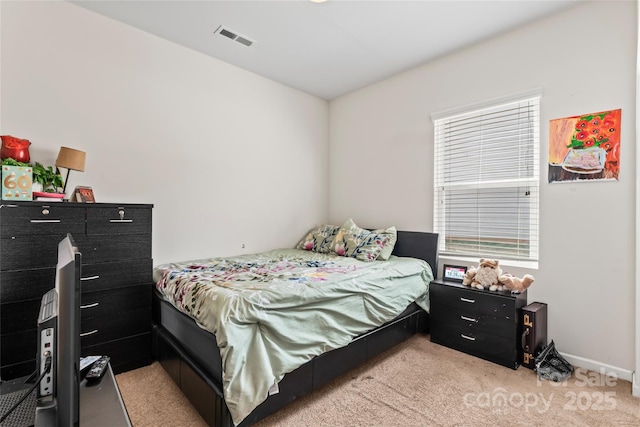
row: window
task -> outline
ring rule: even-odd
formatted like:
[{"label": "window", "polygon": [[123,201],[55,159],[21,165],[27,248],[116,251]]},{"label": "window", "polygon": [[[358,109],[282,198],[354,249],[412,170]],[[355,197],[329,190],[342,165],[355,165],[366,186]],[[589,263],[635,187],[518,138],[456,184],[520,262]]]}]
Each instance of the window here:
[{"label": "window", "polygon": [[434,230],[440,234],[440,254],[451,255],[538,261],[539,210],[539,131],[540,123],[539,104],[541,91],[537,91],[479,105],[432,115],[435,129],[434,170]]}]

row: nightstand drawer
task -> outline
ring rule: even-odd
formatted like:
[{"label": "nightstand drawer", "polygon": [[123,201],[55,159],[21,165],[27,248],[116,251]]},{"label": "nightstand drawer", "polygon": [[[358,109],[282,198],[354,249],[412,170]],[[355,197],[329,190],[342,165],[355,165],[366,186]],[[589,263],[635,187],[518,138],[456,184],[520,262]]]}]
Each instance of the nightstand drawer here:
[{"label": "nightstand drawer", "polygon": [[461,331],[454,327],[449,327],[444,329],[442,334],[432,335],[430,340],[435,343],[444,345],[451,348],[468,353],[481,358],[515,369],[517,368],[520,362],[517,349],[514,340],[489,333],[481,331]]},{"label": "nightstand drawer", "polygon": [[431,325],[437,330],[442,327],[444,329],[449,328],[453,328],[459,331],[482,331],[512,339],[515,333],[513,320],[506,319],[502,317],[468,311],[463,308],[459,310],[452,310],[449,306],[441,305],[435,305],[431,311]]},{"label": "nightstand drawer", "polygon": [[115,206],[113,207],[98,209],[89,209],[87,213],[87,235],[111,235],[124,234],[128,235],[135,234],[151,234],[152,230],[151,216],[152,214],[151,209],[125,206]]},{"label": "nightstand drawer", "polygon": [[[62,202],[59,206],[56,203],[46,204],[35,203],[28,206],[23,205],[11,207],[15,205],[7,205],[3,206],[2,224],[0,236],[2,238],[27,235],[31,236],[38,235],[49,235],[62,238],[68,233],[82,235],[85,233],[85,214],[83,209],[75,209],[66,207]],[[52,242],[56,239],[52,238]]]},{"label": "nightstand drawer", "polygon": [[430,297],[438,302],[438,304],[444,304],[449,306],[455,310],[463,310],[467,313],[478,314],[486,314],[509,319],[514,322],[515,307],[515,303],[513,298],[501,295],[500,293],[492,293],[475,290],[456,287],[440,286],[430,287]]},{"label": "nightstand drawer", "polygon": [[105,263],[82,265],[82,292],[92,292],[127,287],[136,285],[149,284],[153,283],[152,272],[152,259],[145,259],[139,260],[109,262]]}]

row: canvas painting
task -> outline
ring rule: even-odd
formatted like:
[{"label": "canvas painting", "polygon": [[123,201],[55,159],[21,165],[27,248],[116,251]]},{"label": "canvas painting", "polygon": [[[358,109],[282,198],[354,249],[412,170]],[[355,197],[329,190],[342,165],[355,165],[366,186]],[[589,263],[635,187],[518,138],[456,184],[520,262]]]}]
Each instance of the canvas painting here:
[{"label": "canvas painting", "polygon": [[550,120],[549,147],[549,183],[586,180],[618,180],[620,157],[620,133],[621,109]]}]

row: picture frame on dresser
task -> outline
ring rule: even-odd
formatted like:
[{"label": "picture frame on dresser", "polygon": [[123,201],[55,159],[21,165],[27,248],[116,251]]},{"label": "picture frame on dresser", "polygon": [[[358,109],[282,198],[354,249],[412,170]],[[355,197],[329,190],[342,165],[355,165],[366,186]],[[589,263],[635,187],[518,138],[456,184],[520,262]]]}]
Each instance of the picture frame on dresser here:
[{"label": "picture frame on dresser", "polygon": [[73,193],[71,197],[71,201],[82,203],[96,203],[94,193],[92,188],[87,186],[76,186]]}]

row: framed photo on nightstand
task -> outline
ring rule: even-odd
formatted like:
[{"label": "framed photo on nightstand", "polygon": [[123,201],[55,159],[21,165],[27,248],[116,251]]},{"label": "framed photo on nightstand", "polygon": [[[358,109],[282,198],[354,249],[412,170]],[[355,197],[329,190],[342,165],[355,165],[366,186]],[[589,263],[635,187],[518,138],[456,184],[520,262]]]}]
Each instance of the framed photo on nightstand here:
[{"label": "framed photo on nightstand", "polygon": [[443,267],[443,280],[448,281],[462,283],[462,282],[467,270],[467,266],[461,266],[449,265],[445,264]]}]

